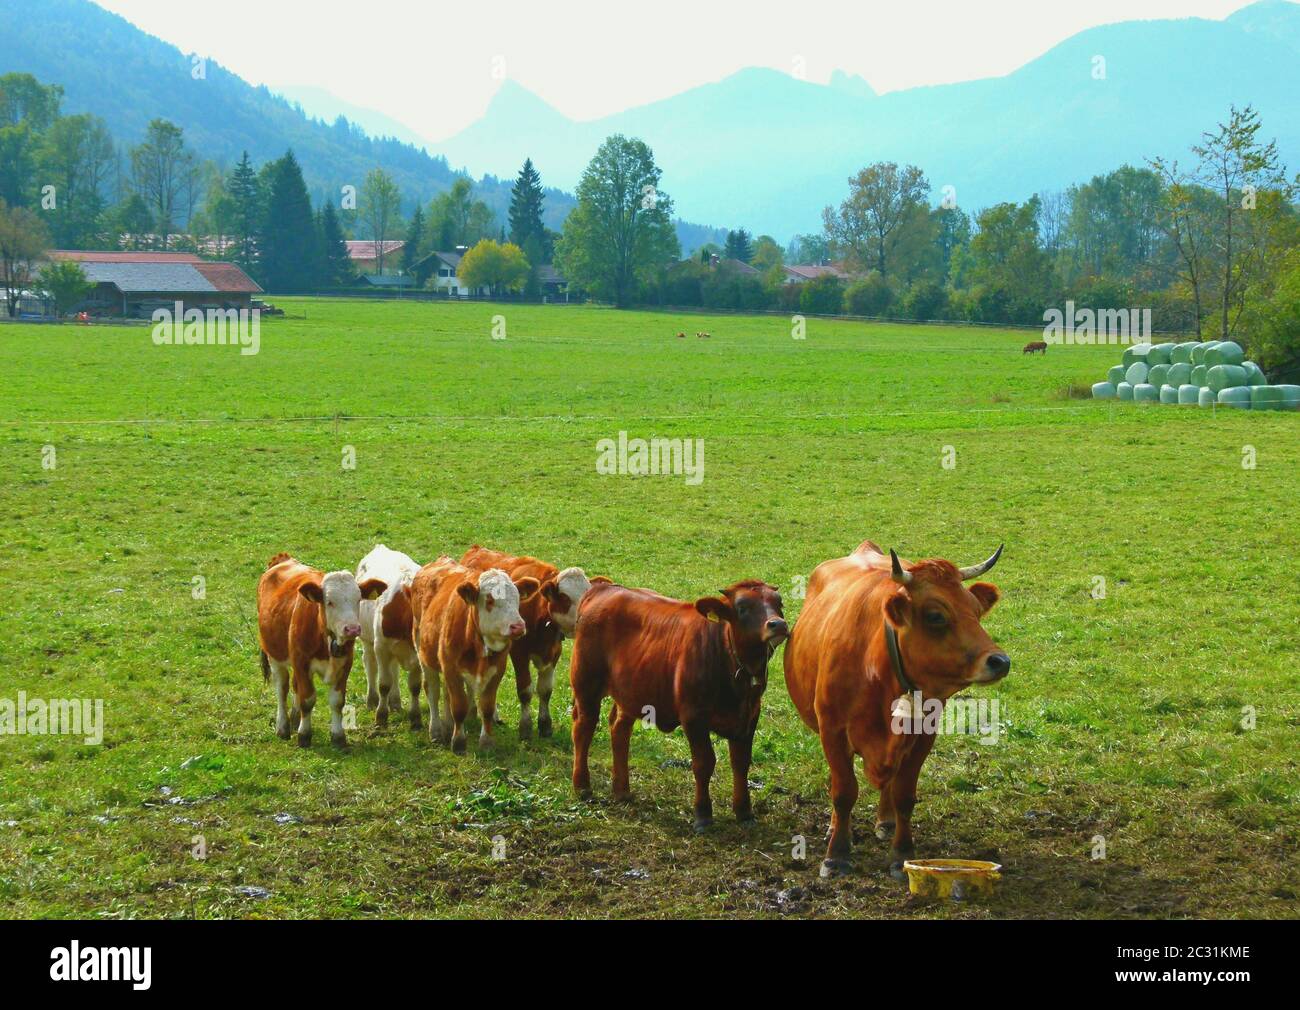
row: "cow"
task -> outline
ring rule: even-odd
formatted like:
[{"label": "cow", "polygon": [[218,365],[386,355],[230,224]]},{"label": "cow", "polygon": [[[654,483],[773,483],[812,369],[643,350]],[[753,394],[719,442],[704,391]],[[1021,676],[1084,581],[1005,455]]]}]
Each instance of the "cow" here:
[{"label": "cow", "polygon": [[679,339],[684,339],[686,335],[684,332],[679,331],[675,336]]},{"label": "cow", "polygon": [[711,333],[704,331],[697,331],[697,338],[703,339],[707,339],[711,337]]},{"label": "cow", "polygon": [[376,712],[376,726],[387,726],[390,710],[401,710],[401,697],[397,679],[399,667],[406,669],[413,702],[410,716],[413,729],[421,728],[418,696],[421,673],[412,640],[412,621],[409,595],[402,590],[410,584],[421,566],[407,555],[379,544],[357,565],[357,582],[376,577],[388,584],[381,596],[373,601],[363,599],[360,605],[364,665],[367,679],[367,705]]},{"label": "cow", "polygon": [[848,556],[824,562],[811,574],[801,615],[783,656],[788,691],[803,722],[819,734],[831,775],[832,822],[828,850],[820,872],[824,878],[848,871],[851,845],[851,813],[858,794],[853,756],[861,756],[869,782],[881,792],[875,832],[882,841],[892,831],[890,872],[900,877],[903,861],[914,853],[911,823],[919,772],[934,742],[934,732],[907,732],[921,720],[911,704],[919,691],[922,700],[937,699],[940,704],[970,685],[994,683],[1009,674],[1011,661],[980,624],[999,598],[999,589],[986,582],[962,585],[992,568],[1002,553],[1002,546],[982,564],[961,568],[939,558],[905,565],[891,549],[888,558],[869,540]]},{"label": "cow", "polygon": [[1026,344],[1021,354],[1045,353],[1048,345],[1045,341],[1036,341]]},{"label": "cow", "polygon": [[563,570],[532,557],[515,557],[474,544],[461,559],[460,564],[479,571],[496,568],[505,572],[513,579],[532,577],[540,583],[540,592],[521,604],[520,613],[527,626],[526,634],[511,645],[510,652],[520,706],[519,737],[526,740],[532,731],[530,663],[536,667],[538,708],[537,730],[540,737],[549,737],[552,733],[550,702],[554,681],[554,672],[561,656],[564,636],[573,637],[580,602],[592,583],[581,568],[571,567]]},{"label": "cow", "polygon": [[[348,676],[352,665],[355,641],[362,631],[359,604],[364,599],[376,599],[388,588],[382,580],[371,578],[359,583],[350,571],[323,572],[298,561],[285,552],[272,557],[258,583],[257,609],[262,672],[266,681],[274,680],[277,704],[276,732],[283,740],[289,737],[291,720],[297,723],[298,745],[309,748],[312,741],[311,715],[315,702],[314,675],[318,674],[329,687],[332,744],[343,748],[347,744],[342,717]],[[292,712],[285,711],[291,671],[294,700]]]},{"label": "cow", "polygon": [[713,824],[709,787],[716,760],[710,733],[727,739],[733,775],[732,810],[740,822],[753,820],[748,784],[753,740],[767,679],[767,664],[773,652],[789,635],[778,589],[761,581],[748,580],[691,603],[610,583],[594,584],[583,599],[570,664],[573,699],[573,787],[580,797],[591,797],[588,755],[604,696],[612,697],[610,728],[613,753],[613,799],[618,802],[630,800],[628,760],[630,739],[636,720],[645,718],[665,734],[682,725],[690,746],[695,784],[694,821],[697,833]]},{"label": "cow", "polygon": [[[535,578],[525,577],[514,580],[501,569],[472,570],[445,556],[421,568],[404,592],[410,597],[413,618],[412,637],[430,710],[429,727],[430,739],[450,744],[452,751],[460,755],[467,749],[463,725],[469,709],[467,686],[477,700],[481,721],[480,750],[493,747],[493,728],[496,717],[496,695],[510,645],[524,636],[527,629],[519,608],[539,592],[541,586]],[[418,687],[412,686],[411,708],[418,712]],[[440,713],[439,700],[445,701],[446,722]]]}]

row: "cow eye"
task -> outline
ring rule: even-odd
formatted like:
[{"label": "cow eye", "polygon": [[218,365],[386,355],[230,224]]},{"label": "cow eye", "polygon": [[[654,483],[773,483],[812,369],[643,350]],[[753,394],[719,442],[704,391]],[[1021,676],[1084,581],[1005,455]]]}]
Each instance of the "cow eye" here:
[{"label": "cow eye", "polygon": [[924,613],[924,622],[929,627],[937,629],[947,626],[947,617],[942,611],[932,610]]}]

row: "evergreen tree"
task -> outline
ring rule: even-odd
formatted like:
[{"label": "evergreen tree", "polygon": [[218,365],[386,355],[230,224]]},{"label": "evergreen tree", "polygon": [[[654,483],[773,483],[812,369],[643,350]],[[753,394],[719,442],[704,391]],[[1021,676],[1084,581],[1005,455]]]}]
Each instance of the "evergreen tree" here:
[{"label": "evergreen tree", "polygon": [[344,285],[351,282],[354,276],[354,272],[339,218],[331,202],[326,201],[319,215],[320,280],[323,285],[332,287]]},{"label": "evergreen tree", "polygon": [[725,258],[738,260],[745,263],[749,263],[753,254],[753,248],[750,234],[743,228],[734,231],[728,231],[725,249]]},{"label": "evergreen tree", "polygon": [[309,290],[317,279],[315,267],[317,233],[309,197],[299,164],[291,149],[282,158],[268,166],[266,204],[258,241],[259,265],[262,284],[269,290],[279,292],[299,292]]},{"label": "evergreen tree", "polygon": [[509,211],[510,241],[522,248],[528,245],[530,238],[535,236],[539,239],[540,249],[546,263],[550,261],[552,248],[548,232],[543,223],[542,216],[544,196],[539,175],[531,161],[527,158],[513,187]]},{"label": "evergreen tree", "polygon": [[247,272],[256,272],[256,236],[262,216],[261,206],[261,191],[258,176],[252,166],[249,154],[245,151],[239,163],[231,172],[226,183],[226,190],[233,204],[232,220],[233,260]]},{"label": "evergreen tree", "polygon": [[421,257],[425,239],[426,226],[423,208],[417,205],[409,223],[402,252],[402,270],[404,274],[409,275],[418,274],[415,264]]}]

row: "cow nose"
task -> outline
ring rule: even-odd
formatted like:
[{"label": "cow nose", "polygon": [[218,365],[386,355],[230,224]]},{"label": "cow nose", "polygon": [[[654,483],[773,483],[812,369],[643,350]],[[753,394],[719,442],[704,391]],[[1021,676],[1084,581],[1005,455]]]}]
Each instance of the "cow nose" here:
[{"label": "cow nose", "polygon": [[1009,672],[1011,665],[1011,658],[1005,653],[998,652],[990,655],[986,661],[986,666],[990,673],[997,677],[1005,676]]},{"label": "cow nose", "polygon": [[773,618],[766,621],[766,628],[770,637],[783,636],[788,636],[788,626],[785,620],[778,618]]},{"label": "cow nose", "polygon": [[518,638],[524,635],[526,631],[526,624],[522,621],[513,622],[509,627],[509,635],[513,638]]},{"label": "cow nose", "polygon": [[350,639],[355,638],[360,635],[362,629],[359,624],[346,624],[343,628],[343,637]]}]

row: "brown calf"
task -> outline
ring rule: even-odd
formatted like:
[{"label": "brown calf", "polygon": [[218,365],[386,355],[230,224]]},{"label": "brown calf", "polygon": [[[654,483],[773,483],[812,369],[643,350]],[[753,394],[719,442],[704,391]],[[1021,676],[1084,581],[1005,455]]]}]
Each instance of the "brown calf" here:
[{"label": "brown calf", "polygon": [[1045,355],[1047,347],[1047,343],[1043,341],[1035,341],[1027,344],[1023,349],[1022,353],[1025,354],[1041,353]]},{"label": "brown calf", "polygon": [[944,701],[969,685],[996,682],[1009,672],[1011,659],[994,644],[979,622],[1000,598],[996,586],[979,581],[967,589],[962,583],[992,568],[1002,548],[982,564],[959,569],[946,560],[934,559],[905,566],[892,551],[887,558],[868,540],[849,556],[824,562],[812,573],[800,618],[785,651],[784,666],[788,690],[803,721],[819,734],[831,775],[832,820],[830,841],[820,875],[829,876],[847,871],[852,836],[850,818],[858,793],[853,757],[861,756],[868,779],[881,792],[875,832],[882,840],[892,831],[891,870],[901,876],[901,863],[914,853],[911,824],[919,772],[934,743],[934,729],[923,724],[915,702]]},{"label": "brown calf", "polygon": [[613,799],[630,799],[628,760],[630,737],[638,718],[666,733],[682,725],[690,745],[695,783],[694,811],[696,831],[713,823],[709,784],[716,761],[710,733],[728,739],[733,778],[732,808],[739,821],[753,819],[747,780],[753,741],[767,679],[766,666],[773,651],[789,635],[778,590],[760,581],[743,581],[723,590],[720,597],[704,597],[692,603],[607,583],[593,585],[582,602],[570,667],[573,695],[574,789],[581,795],[590,795],[589,751],[604,696],[613,698],[610,722],[613,757]]},{"label": "brown calf", "polygon": [[581,568],[567,568],[562,571],[550,564],[531,557],[516,557],[475,545],[461,559],[461,565],[480,571],[498,568],[514,579],[529,577],[536,579],[541,587],[540,593],[521,601],[520,613],[527,627],[525,634],[510,646],[510,658],[514,669],[520,708],[519,734],[521,739],[529,737],[532,731],[530,662],[537,669],[538,736],[549,737],[552,732],[552,719],[549,706],[554,684],[554,672],[561,656],[564,637],[573,635],[577,620],[578,606],[591,584]]},{"label": "brown calf", "polygon": [[[292,722],[297,724],[299,746],[311,746],[311,716],[315,701],[314,675],[318,674],[329,687],[332,743],[346,746],[342,709],[357,636],[361,633],[359,601],[378,597],[387,587],[383,580],[367,579],[359,584],[350,571],[323,572],[296,561],[289,554],[276,554],[259,580],[257,608],[262,670],[266,680],[274,679],[277,702],[276,732],[287,740]],[[295,701],[291,712],[285,712],[291,670]]]},{"label": "brown calf", "polygon": [[[450,743],[453,752],[462,753],[467,749],[463,725],[469,709],[467,689],[475,695],[481,720],[480,748],[491,748],[496,711],[496,695],[510,645],[525,635],[526,625],[520,614],[520,604],[538,593],[539,585],[534,577],[515,580],[499,569],[476,572],[444,556],[420,569],[406,590],[411,598],[413,637],[430,711],[429,731],[431,739]],[[443,700],[450,725],[440,716],[439,700]],[[418,698],[413,687],[412,709],[418,713]]]}]

